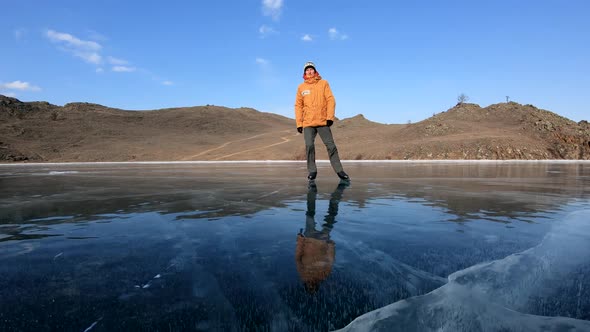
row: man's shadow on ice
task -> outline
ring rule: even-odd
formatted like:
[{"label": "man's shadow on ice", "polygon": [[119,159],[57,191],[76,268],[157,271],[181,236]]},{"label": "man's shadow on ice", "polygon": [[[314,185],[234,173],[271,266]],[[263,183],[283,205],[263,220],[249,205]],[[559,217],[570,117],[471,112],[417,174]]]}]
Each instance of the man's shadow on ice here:
[{"label": "man's shadow on ice", "polygon": [[338,213],[338,206],[344,191],[349,184],[342,181],[331,195],[329,203],[328,212],[324,217],[324,222],[321,226],[321,230],[317,230],[315,221],[317,190],[317,186],[310,186],[307,195],[307,206],[305,232],[302,228],[297,236],[297,242],[295,254],[296,267],[300,277],[304,284],[307,292],[312,294],[318,291],[320,283],[324,281],[330,275],[335,258],[335,245],[334,241],[330,239],[330,233],[336,221],[336,217]]}]

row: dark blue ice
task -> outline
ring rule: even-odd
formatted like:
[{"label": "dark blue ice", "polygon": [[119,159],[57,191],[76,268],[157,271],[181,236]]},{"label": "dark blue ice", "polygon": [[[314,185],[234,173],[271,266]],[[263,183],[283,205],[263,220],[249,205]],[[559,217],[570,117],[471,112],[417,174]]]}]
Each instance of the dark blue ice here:
[{"label": "dark blue ice", "polygon": [[304,163],[235,163],[0,165],[0,330],[12,331],[33,330],[103,331],[124,330],[277,331],[376,330],[520,330],[589,328],[590,316],[590,163],[509,162],[455,163],[344,163],[353,182],[343,185],[327,164],[320,164],[317,187],[308,188]]}]

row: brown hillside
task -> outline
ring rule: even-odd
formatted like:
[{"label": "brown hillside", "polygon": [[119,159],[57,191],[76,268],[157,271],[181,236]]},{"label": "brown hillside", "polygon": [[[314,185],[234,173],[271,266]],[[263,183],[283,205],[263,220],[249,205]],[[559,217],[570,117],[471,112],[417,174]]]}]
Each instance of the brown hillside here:
[{"label": "brown hillside", "polygon": [[[216,156],[205,152],[231,141],[246,143],[250,140],[268,144],[275,143],[275,137],[286,130],[293,127],[289,119],[273,114],[261,113],[248,108],[232,109],[215,106],[209,106],[149,111],[125,111],[88,103],[73,103],[60,107],[54,105],[39,103],[23,103],[13,98],[1,97],[0,102],[0,115],[1,151],[5,151],[3,160],[60,161],[116,161],[139,160],[206,160]],[[229,143],[227,149],[237,148]]]},{"label": "brown hillside", "polygon": [[[303,136],[296,133],[294,120],[276,114],[264,113],[248,108],[233,109],[217,106],[206,106],[140,111],[128,111],[87,103],[70,103],[62,107],[43,102],[24,102],[0,95],[0,161],[48,161],[52,162],[85,161],[217,160],[301,160],[305,158]],[[387,125],[369,121],[362,115],[336,121],[332,128],[342,159],[590,159],[590,126],[584,121],[576,123],[551,112],[512,102],[492,105],[484,108],[474,104],[462,104],[415,124],[399,125]],[[328,159],[325,149],[318,136],[316,145],[318,159]]]},{"label": "brown hillside", "polygon": [[523,105],[511,102],[491,105],[483,109],[475,104],[461,104],[421,122],[408,126],[394,135],[394,139],[406,143],[403,150],[394,152],[403,153],[403,159],[590,159],[590,131],[587,122],[576,123],[549,111],[539,109],[531,105]]}]

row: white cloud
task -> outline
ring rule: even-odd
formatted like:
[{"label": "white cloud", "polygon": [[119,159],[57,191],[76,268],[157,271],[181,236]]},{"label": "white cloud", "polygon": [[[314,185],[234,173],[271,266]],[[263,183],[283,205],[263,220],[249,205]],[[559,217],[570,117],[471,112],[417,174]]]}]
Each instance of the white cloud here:
[{"label": "white cloud", "polygon": [[66,33],[57,32],[53,30],[48,30],[45,35],[52,41],[58,43],[62,43],[71,48],[77,50],[83,50],[98,51],[103,47],[99,43],[92,41],[88,41],[82,40],[70,34]]},{"label": "white cloud", "polygon": [[304,41],[308,42],[313,40],[313,39],[309,34],[305,34],[301,39],[303,41]]},{"label": "white cloud", "polygon": [[[83,40],[71,34],[57,31],[49,29],[43,32],[44,36],[53,43],[57,45],[57,48],[96,66],[95,73],[104,73],[108,70],[123,73],[136,72],[140,74],[149,74],[149,71],[133,66],[133,63],[125,59],[119,58],[109,55],[102,54],[103,46],[98,42],[91,40]],[[107,40],[107,38],[94,31],[90,30],[87,33],[93,36],[92,38],[98,40]],[[172,85],[174,82],[158,79],[157,82],[166,85]]]},{"label": "white cloud", "polygon": [[136,68],[135,67],[119,66],[114,66],[113,68],[112,66],[112,71],[117,72],[132,72],[136,70]]},{"label": "white cloud", "polygon": [[16,40],[21,40],[27,32],[26,29],[22,28],[19,28],[14,30],[14,36]]},{"label": "white cloud", "polygon": [[17,96],[16,93],[10,92],[6,93],[2,92],[1,94],[2,94],[8,97],[13,97],[13,98]]},{"label": "white cloud", "polygon": [[270,16],[273,20],[278,21],[280,17],[282,9],[283,4],[283,0],[262,0],[262,5],[263,15],[266,16]]},{"label": "white cloud", "polygon": [[348,39],[348,35],[344,34],[340,32],[335,28],[330,28],[328,31],[328,32],[330,39],[335,40],[344,40]]},{"label": "white cloud", "polygon": [[30,84],[30,83],[17,80],[12,82],[0,84],[0,89],[16,90],[27,91],[38,91],[42,90],[38,87]]},{"label": "white cloud", "polygon": [[264,66],[269,64],[269,61],[263,58],[258,58],[260,57],[256,58],[256,63],[260,65]]},{"label": "white cloud", "polygon": [[127,65],[129,62],[125,60],[117,58],[110,56],[108,56],[107,59],[108,62],[113,65]]},{"label": "white cloud", "polygon": [[103,48],[98,42],[82,40],[70,34],[59,32],[52,30],[46,30],[45,36],[51,41],[59,45],[59,48],[76,56],[91,64],[101,64],[103,60],[101,55],[98,52]]},{"label": "white cloud", "polygon": [[93,52],[89,52],[73,51],[73,54],[78,57],[89,63],[95,64],[97,65],[102,63],[102,56],[97,53]]},{"label": "white cloud", "polygon": [[271,27],[266,25],[262,25],[259,29],[259,34],[261,38],[264,38],[270,35],[279,33],[275,29]]}]

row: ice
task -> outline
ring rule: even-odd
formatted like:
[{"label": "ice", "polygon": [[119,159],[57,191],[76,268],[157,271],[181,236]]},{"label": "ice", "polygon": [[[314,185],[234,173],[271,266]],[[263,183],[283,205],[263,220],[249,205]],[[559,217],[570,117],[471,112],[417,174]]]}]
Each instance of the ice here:
[{"label": "ice", "polygon": [[432,289],[445,283],[444,279],[414,268],[402,262],[379,250],[372,248],[367,244],[360,241],[350,243],[341,242],[341,245],[355,254],[367,264],[371,264],[379,268],[379,270],[383,271],[393,280],[399,280],[403,282],[403,286],[412,296],[422,294],[424,289]]},{"label": "ice", "polygon": [[[570,326],[590,331],[590,265],[587,228],[574,225],[575,219],[586,220],[590,206],[590,164],[582,162],[494,161],[366,161],[345,162],[345,169],[353,178],[351,185],[339,189],[339,180],[327,161],[319,162],[315,193],[309,190],[305,162],[259,162],[106,163],[0,165],[0,319],[4,330],[34,330],[40,324],[50,329],[82,331],[96,321],[93,330],[205,330],[326,331],[340,329],[367,312],[383,308],[354,326],[360,330],[450,330],[455,331],[566,329]],[[299,273],[298,240],[302,229],[328,249],[309,259],[310,267],[323,262],[321,280],[310,288],[307,276]],[[80,174],[50,176],[50,172],[76,171]]]},{"label": "ice", "polygon": [[72,174],[76,174],[80,172],[76,171],[51,171],[47,174],[52,175],[61,175]]},{"label": "ice", "polygon": [[[479,264],[451,274],[447,284],[427,294],[400,301],[362,315],[340,331],[590,331],[590,321],[580,320],[562,317],[548,317],[529,314],[538,298],[549,298],[553,295],[559,284],[570,278],[581,267],[590,264],[590,210],[580,210],[569,214],[562,222],[555,225],[538,246],[496,261]],[[578,294],[582,293],[580,284]]]},{"label": "ice", "polygon": [[89,327],[84,330],[84,332],[88,332],[92,330],[100,321],[101,319],[102,321],[102,317],[100,318],[96,321],[92,323]]},{"label": "ice", "polygon": [[[283,160],[231,160],[227,161],[135,161],[113,162],[70,162],[64,163],[56,162],[30,163],[18,164],[19,167],[55,166],[64,165],[131,165],[135,164],[139,165],[178,164],[228,164],[251,163],[257,164],[262,163],[275,163],[279,164],[288,163],[300,163],[305,164],[305,161]],[[579,164],[590,163],[588,160],[452,160],[447,160],[343,160],[341,162],[358,164],[369,163],[385,164],[390,163],[396,163],[439,164]],[[12,167],[16,164],[10,164],[0,164],[0,166]],[[329,160],[318,160],[315,162],[322,163],[329,163]]]}]

